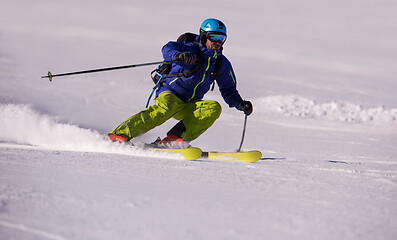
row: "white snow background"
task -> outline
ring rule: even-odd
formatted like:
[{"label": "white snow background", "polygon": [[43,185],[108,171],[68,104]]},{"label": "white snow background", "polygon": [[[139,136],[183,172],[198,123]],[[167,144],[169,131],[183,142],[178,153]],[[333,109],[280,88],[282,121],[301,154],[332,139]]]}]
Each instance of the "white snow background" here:
[{"label": "white snow background", "polygon": [[[98,1],[2,0],[0,7],[0,239],[295,239],[388,239],[397,239],[397,2],[392,0],[336,0],[188,1]],[[162,60],[161,47],[184,32],[197,32],[202,21],[210,16],[223,20],[228,29],[228,36],[223,53],[230,59],[236,72],[239,92],[254,103],[254,111],[248,120],[243,150],[262,150],[263,158],[255,164],[204,160],[192,161],[172,159],[106,141],[106,134],[128,117],[143,109],[153,85],[149,75],[154,66],[107,72],[55,78],[52,83],[41,77],[51,70],[53,74],[81,70],[149,62]],[[240,144],[244,114],[225,105],[217,89],[205,98],[218,100],[223,106],[222,116],[211,128],[191,144],[206,150],[235,151]],[[175,121],[170,121],[140,137],[136,141],[151,142],[158,136],[163,137]]]}]

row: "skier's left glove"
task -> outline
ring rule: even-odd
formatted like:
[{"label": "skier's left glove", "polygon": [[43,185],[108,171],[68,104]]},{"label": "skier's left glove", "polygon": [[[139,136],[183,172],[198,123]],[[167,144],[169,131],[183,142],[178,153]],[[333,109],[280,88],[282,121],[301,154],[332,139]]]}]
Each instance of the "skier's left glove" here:
[{"label": "skier's left glove", "polygon": [[238,110],[243,111],[248,117],[252,112],[253,110],[253,106],[251,102],[249,101],[247,101],[243,100],[238,106]]}]

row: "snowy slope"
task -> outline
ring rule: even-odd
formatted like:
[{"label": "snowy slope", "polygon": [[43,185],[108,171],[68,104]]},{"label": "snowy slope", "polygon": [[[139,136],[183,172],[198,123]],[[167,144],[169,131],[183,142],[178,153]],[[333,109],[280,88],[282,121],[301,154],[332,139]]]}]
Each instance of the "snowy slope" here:
[{"label": "snowy slope", "polygon": [[[394,46],[397,41],[397,3],[389,0],[372,1],[362,0],[330,1],[301,0],[188,3],[177,0],[160,5],[155,1],[130,2],[126,1],[79,1],[55,2],[47,0],[31,1],[14,1],[4,0],[0,9],[0,239],[394,239],[397,234],[397,84],[397,50]],[[197,32],[200,23],[207,17],[218,17],[226,23],[229,33],[224,52],[235,68],[240,94],[254,103],[254,112],[248,119],[244,150],[258,149],[264,154],[260,162],[249,164],[209,161],[186,161],[108,142],[105,135],[126,118],[143,109],[153,85],[149,77],[150,67],[58,78],[51,83],[40,77],[50,70],[57,73],[161,60],[161,46],[186,31]],[[234,109],[229,109],[216,90],[207,94],[205,98],[218,100],[223,106],[222,116],[211,128],[192,144],[206,150],[235,151],[240,143],[244,116]],[[171,121],[136,139],[147,142],[164,135],[176,121]]]}]

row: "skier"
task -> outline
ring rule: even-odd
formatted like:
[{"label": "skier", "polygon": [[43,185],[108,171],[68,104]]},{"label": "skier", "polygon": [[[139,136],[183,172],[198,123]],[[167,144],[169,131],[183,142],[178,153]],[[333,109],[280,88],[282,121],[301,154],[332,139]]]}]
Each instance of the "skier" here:
[{"label": "skier", "polygon": [[215,79],[223,98],[228,105],[242,111],[248,116],[252,113],[253,107],[250,101],[243,100],[236,88],[236,78],[230,62],[222,53],[223,47],[227,37],[226,26],[219,20],[210,18],[202,22],[199,35],[191,42],[168,42],[162,49],[163,56],[166,61],[173,61],[171,71],[166,75],[162,76],[162,83],[158,88],[156,92],[155,104],[129,118],[107,135],[111,140],[117,142],[126,142],[162,124],[171,118],[179,121],[167,134],[164,139],[157,141],[158,144],[166,145],[175,144],[186,144],[197,138],[209,128],[221,114],[221,107],[218,102],[209,100],[202,100],[203,96],[207,93]]}]

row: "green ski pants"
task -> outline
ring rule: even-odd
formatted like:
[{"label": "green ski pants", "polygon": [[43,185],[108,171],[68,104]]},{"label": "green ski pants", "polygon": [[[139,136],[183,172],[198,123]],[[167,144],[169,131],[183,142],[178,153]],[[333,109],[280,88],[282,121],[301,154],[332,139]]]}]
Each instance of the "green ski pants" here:
[{"label": "green ski pants", "polygon": [[178,136],[189,142],[197,138],[209,128],[219,117],[222,110],[220,105],[218,102],[209,100],[195,101],[185,103],[170,91],[165,91],[158,95],[155,101],[155,105],[150,106],[146,109],[129,118],[111,132],[111,134],[123,135],[129,139],[136,137],[162,124],[171,118],[181,121],[173,128],[183,129]]}]

